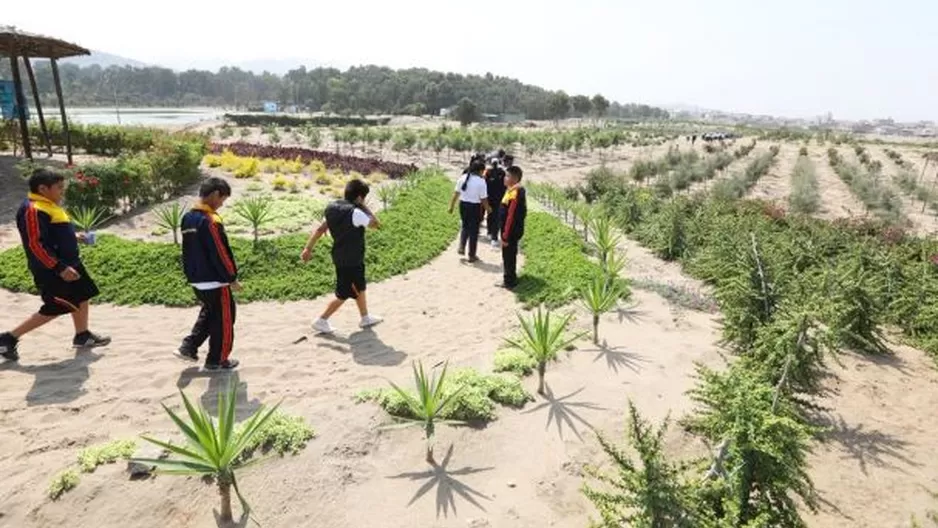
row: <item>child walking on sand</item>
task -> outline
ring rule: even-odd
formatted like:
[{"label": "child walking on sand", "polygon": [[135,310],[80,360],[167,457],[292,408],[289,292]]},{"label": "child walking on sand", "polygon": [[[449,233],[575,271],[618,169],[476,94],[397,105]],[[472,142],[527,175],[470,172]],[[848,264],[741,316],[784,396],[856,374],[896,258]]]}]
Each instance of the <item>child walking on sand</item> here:
[{"label": "child walking on sand", "polygon": [[217,212],[231,194],[231,188],[225,180],[213,176],[203,183],[199,189],[200,201],[184,215],[181,223],[183,264],[185,275],[201,305],[199,315],[189,335],[183,341],[176,355],[191,361],[198,361],[198,349],[208,338],[209,342],[209,352],[204,365],[207,370],[234,369],[239,365],[239,360],[229,358],[233,345],[236,307],[232,293],[242,290],[237,278],[238,271],[221,219]]},{"label": "child walking on sand", "polygon": [[358,179],[347,182],[344,192],[344,198],[330,203],[325,210],[325,220],[311,235],[301,254],[302,262],[308,262],[319,239],[328,231],[334,240],[331,254],[336,273],[335,299],[330,302],[320,317],[313,325],[314,330],[323,334],[333,334],[334,330],[328,319],[350,298],[355,300],[361,316],[360,328],[369,328],[382,322],[382,318],[368,313],[366,297],[365,258],[365,227],[379,229],[380,224],[377,218],[365,205],[365,200],[370,190],[368,184]]},{"label": "child walking on sand", "polygon": [[64,175],[40,168],[32,174],[28,181],[29,193],[17,212],[16,219],[17,225],[27,257],[28,266],[43,302],[39,311],[11,331],[0,334],[0,356],[13,362],[18,359],[18,342],[23,335],[44,325],[62,315],[68,314],[72,316],[75,332],[72,345],[79,348],[105,347],[112,340],[108,337],[96,335],[88,329],[89,311],[89,301],[100,292],[81,262],[78,242],[84,242],[84,234],[77,234],[66,211],[60,206],[65,190]]}]

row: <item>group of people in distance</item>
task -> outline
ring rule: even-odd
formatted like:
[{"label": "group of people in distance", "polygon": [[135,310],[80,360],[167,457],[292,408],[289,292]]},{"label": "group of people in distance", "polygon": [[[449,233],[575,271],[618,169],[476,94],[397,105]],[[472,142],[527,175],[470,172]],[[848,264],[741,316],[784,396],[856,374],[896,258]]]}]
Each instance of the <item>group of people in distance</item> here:
[{"label": "group of people in distance", "polygon": [[472,157],[468,166],[458,180],[449,207],[452,214],[458,201],[461,223],[461,229],[458,248],[458,255],[465,255],[468,245],[468,262],[473,263],[479,260],[477,250],[482,220],[486,222],[487,233],[492,247],[501,247],[503,266],[503,288],[512,289],[518,284],[517,267],[517,257],[519,242],[523,236],[527,207],[525,190],[521,185],[523,174],[522,168],[513,164],[513,157],[499,150],[486,161],[485,154],[477,154]]},{"label": "group of people in distance", "polygon": [[[0,334],[0,356],[9,361],[19,360],[18,345],[22,336],[65,314],[71,314],[75,331],[73,346],[80,349],[108,346],[112,338],[89,331],[89,301],[100,293],[81,261],[79,243],[95,243],[77,231],[62,204],[66,183],[63,174],[40,168],[28,178],[29,193],[17,212],[16,221],[31,274],[42,301],[41,309],[11,330]],[[209,344],[204,366],[209,371],[235,369],[240,362],[230,356],[233,347],[236,306],[233,294],[241,290],[235,256],[230,247],[219,211],[233,191],[223,178],[211,177],[202,182],[199,191],[199,200],[183,217],[181,223],[183,272],[201,307],[194,326],[176,351],[178,357],[196,363],[199,359],[199,349],[207,340]],[[511,157],[500,151],[489,159],[486,169],[486,155],[475,155],[457,183],[450,207],[451,214],[458,199],[462,224],[459,253],[464,254],[468,242],[470,263],[478,260],[476,253],[481,222],[485,217],[492,246],[501,246],[504,268],[504,287],[511,289],[518,284],[516,267],[518,244],[523,235],[527,206],[521,168],[514,165]],[[333,239],[331,256],[335,269],[335,296],[312,326],[317,333],[330,334],[335,332],[329,320],[348,299],[354,299],[361,317],[359,327],[369,328],[382,322],[382,318],[369,313],[366,298],[365,229],[380,229],[381,223],[365,202],[370,190],[367,183],[357,179],[347,182],[343,198],[327,205],[322,223],[314,229],[300,254],[300,261],[308,263],[319,240],[328,232]]]}]

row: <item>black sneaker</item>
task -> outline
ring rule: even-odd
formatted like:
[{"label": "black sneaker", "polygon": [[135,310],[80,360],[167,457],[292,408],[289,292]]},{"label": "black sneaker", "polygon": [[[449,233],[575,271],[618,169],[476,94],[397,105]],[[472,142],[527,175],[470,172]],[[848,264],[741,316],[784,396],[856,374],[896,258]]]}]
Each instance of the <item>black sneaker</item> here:
[{"label": "black sneaker", "polygon": [[231,370],[237,368],[239,364],[239,361],[235,359],[228,359],[230,360],[223,361],[219,364],[214,364],[206,363],[204,366],[205,369],[210,371],[225,370]]},{"label": "black sneaker", "polygon": [[16,361],[19,357],[17,349],[18,345],[18,339],[8,332],[0,334],[0,356],[10,361]]},{"label": "black sneaker", "polygon": [[480,261],[480,259],[476,256],[471,256],[468,258],[468,262],[471,263],[475,263]]},{"label": "black sneaker", "polygon": [[89,331],[85,331],[75,336],[73,340],[73,346],[79,348],[93,348],[106,346],[110,344],[111,338],[107,336],[100,336]]},{"label": "black sneaker", "polygon": [[193,361],[198,361],[198,353],[197,349],[193,349],[182,346],[177,351],[175,354],[176,356],[186,360]]}]

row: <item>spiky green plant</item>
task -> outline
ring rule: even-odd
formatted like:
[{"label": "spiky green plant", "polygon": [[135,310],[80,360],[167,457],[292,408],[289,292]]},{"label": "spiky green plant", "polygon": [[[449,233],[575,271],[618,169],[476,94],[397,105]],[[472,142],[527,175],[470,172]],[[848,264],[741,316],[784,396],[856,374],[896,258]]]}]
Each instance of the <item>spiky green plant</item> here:
[{"label": "spiky green plant", "polygon": [[231,488],[233,487],[245,515],[250,515],[250,507],[239,491],[235,472],[259,460],[247,462],[241,459],[241,455],[247,446],[252,445],[253,438],[264,426],[279,407],[279,403],[271,408],[262,405],[239,427],[235,429],[235,420],[237,385],[230,382],[225,392],[219,395],[217,412],[218,418],[217,424],[202,406],[195,407],[181,390],[180,392],[189,420],[185,420],[162,403],[164,409],[184,436],[186,445],[178,445],[142,435],[143,439],[169,451],[172,458],[164,459],[132,459],[135,461],[155,467],[158,473],[210,477],[217,483],[221,499],[220,520],[228,522],[232,521],[231,498]]},{"label": "spiky green plant", "polygon": [[543,311],[539,306],[529,319],[519,313],[518,318],[521,325],[520,337],[505,338],[505,342],[513,348],[523,351],[529,355],[537,362],[538,382],[538,394],[546,396],[544,379],[547,363],[556,359],[559,352],[571,345],[585,334],[579,333],[572,336],[567,336],[567,330],[573,314],[551,319],[553,315],[550,310]]},{"label": "spiky green plant", "polygon": [[416,396],[393,383],[389,382],[394,391],[404,400],[415,418],[399,418],[410,421],[407,425],[418,424],[423,426],[425,432],[426,446],[426,459],[428,463],[433,464],[433,440],[437,423],[443,423],[452,424],[461,422],[441,418],[448,410],[465,386],[461,386],[450,392],[447,385],[447,375],[448,362],[444,363],[438,379],[434,372],[428,377],[422,363],[419,361],[412,364],[416,392]]},{"label": "spiky green plant", "polygon": [[183,215],[184,217],[185,206],[177,202],[169,205],[158,207],[155,211],[158,226],[172,232],[174,244],[179,245],[178,237]]},{"label": "spiky green plant", "polygon": [[387,184],[379,186],[377,192],[378,196],[381,201],[384,209],[388,208],[388,205],[393,202],[398,192],[398,186],[393,184]]},{"label": "spiky green plant", "polygon": [[599,323],[602,315],[614,309],[626,292],[621,281],[608,280],[604,277],[597,276],[580,289],[580,298],[582,306],[592,315],[593,337],[594,344],[599,344],[598,331]]},{"label": "spiky green plant", "polygon": [[273,211],[273,203],[268,197],[260,196],[253,196],[244,198],[237,202],[234,207],[234,212],[250,224],[252,228],[254,243],[257,244],[259,239],[259,229],[271,220]]},{"label": "spiky green plant", "polygon": [[80,206],[68,211],[74,225],[80,230],[84,232],[89,232],[94,230],[110,218],[107,210],[103,208],[94,206],[88,207]]},{"label": "spiky green plant", "polygon": [[592,244],[598,253],[601,262],[604,266],[609,255],[614,252],[621,239],[621,238],[615,230],[612,220],[608,215],[595,215],[591,222],[591,229],[593,236]]}]

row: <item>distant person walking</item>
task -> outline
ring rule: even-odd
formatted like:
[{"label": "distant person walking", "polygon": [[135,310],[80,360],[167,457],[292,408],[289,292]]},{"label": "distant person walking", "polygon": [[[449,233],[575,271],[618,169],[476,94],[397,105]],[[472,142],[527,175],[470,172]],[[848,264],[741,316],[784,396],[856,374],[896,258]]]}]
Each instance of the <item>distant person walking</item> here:
[{"label": "distant person walking", "polygon": [[[505,171],[501,169],[498,159],[492,161],[492,166],[485,172],[485,178],[489,203],[497,205],[500,204],[506,190],[505,181]],[[500,210],[493,207],[486,216],[486,225],[487,231],[492,247],[496,248],[500,247],[499,244]]]},{"label": "distant person walking", "polygon": [[319,239],[328,231],[334,240],[331,254],[336,273],[335,299],[330,302],[318,320],[314,322],[313,329],[322,334],[333,334],[335,331],[328,319],[350,298],[355,300],[361,317],[360,328],[368,328],[381,323],[383,318],[369,314],[366,299],[365,246],[365,227],[375,229],[380,228],[380,222],[364,203],[370,190],[368,183],[355,179],[347,183],[344,192],[344,198],[330,203],[325,210],[325,220],[311,235],[301,254],[302,262],[308,262]]},{"label": "distant person walking", "polygon": [[458,250],[458,255],[464,255],[468,244],[469,253],[468,262],[473,263],[478,261],[477,247],[483,209],[486,213],[492,212],[489,206],[486,181],[481,175],[485,169],[485,162],[474,159],[465,172],[458,180],[449,207],[449,212],[452,214],[458,200],[462,225]]},{"label": "distant person walking", "polygon": [[238,278],[238,269],[223,226],[222,219],[217,212],[231,195],[231,188],[224,179],[213,177],[201,184],[199,191],[200,201],[184,215],[181,222],[183,267],[185,275],[201,305],[197,319],[189,335],[184,338],[177,355],[185,360],[198,361],[198,348],[208,339],[210,348],[203,366],[208,370],[233,369],[239,365],[239,361],[229,357],[233,348],[236,305],[232,293],[242,290]]},{"label": "distant person walking", "polygon": [[523,237],[527,211],[526,192],[521,183],[523,172],[520,167],[513,165],[507,169],[505,181],[507,189],[500,203],[501,233],[501,241],[503,265],[503,288],[514,289],[518,285],[517,266],[517,257],[520,241]]},{"label": "distant person walking", "polygon": [[105,346],[112,340],[108,337],[96,335],[88,329],[89,311],[89,301],[100,292],[81,262],[78,242],[86,242],[85,234],[77,234],[67,212],[60,206],[66,186],[64,175],[40,168],[32,174],[28,181],[29,193],[17,212],[16,222],[26,255],[28,266],[43,303],[38,311],[11,331],[0,334],[0,356],[13,362],[18,359],[18,342],[22,336],[65,314],[71,314],[75,331],[73,346],[79,348],[89,348]]}]

